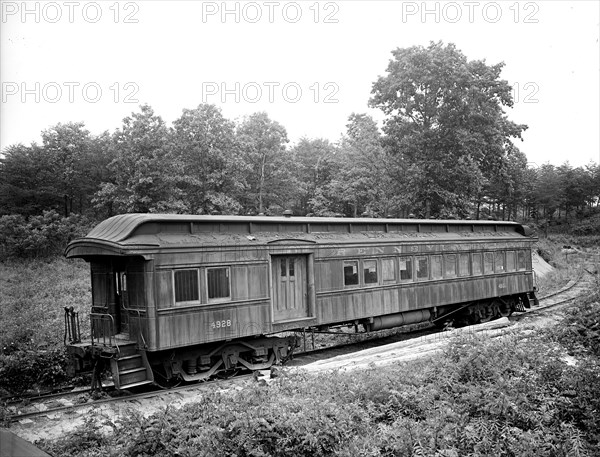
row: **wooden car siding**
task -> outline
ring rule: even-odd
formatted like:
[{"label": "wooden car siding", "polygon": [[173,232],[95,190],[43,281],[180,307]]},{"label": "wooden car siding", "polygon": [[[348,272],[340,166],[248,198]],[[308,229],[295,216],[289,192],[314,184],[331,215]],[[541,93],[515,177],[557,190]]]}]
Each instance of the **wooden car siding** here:
[{"label": "wooden car siding", "polygon": [[204,309],[195,307],[179,310],[175,313],[159,312],[158,340],[157,345],[160,350],[178,347],[251,336],[262,333],[269,333],[272,329],[270,322],[270,301],[260,301],[254,304],[235,304],[227,306],[211,306]]},{"label": "wooden car siding", "polygon": [[268,262],[269,252],[265,246],[259,246],[252,248],[237,249],[233,246],[227,246],[222,248],[218,246],[213,246],[209,249],[177,250],[161,251],[160,255],[155,258],[155,266],[157,269],[170,268],[184,268],[197,266],[201,265],[204,266],[246,263],[255,263],[258,261]]},{"label": "wooden car siding", "polygon": [[[397,258],[408,256],[413,258],[413,270],[415,256],[464,252],[529,249],[530,241],[502,239],[497,242],[469,242],[450,248],[448,243],[415,245],[409,244],[398,247],[365,245],[340,248],[312,246],[265,246],[252,249],[215,252],[164,252],[154,258],[154,298],[147,297],[148,305],[153,302],[156,307],[156,320],[148,315],[149,334],[155,336],[149,345],[149,350],[159,350],[220,340],[225,337],[231,339],[282,330],[281,324],[273,323],[270,294],[270,255],[312,253],[315,283],[308,292],[313,295],[310,317],[304,322],[285,324],[290,328],[299,326],[338,323],[392,313],[431,307],[526,291],[531,289],[531,273],[522,271],[499,274],[449,278],[416,282],[414,276],[412,280],[400,282]],[[396,262],[395,280],[382,283],[382,265],[378,259],[378,283],[370,286],[359,285],[352,288],[343,286],[343,259],[360,260],[377,259],[382,257],[394,258]],[[200,296],[197,303],[174,304],[173,270],[191,268],[199,270]],[[207,299],[206,281],[206,267],[229,266],[231,273],[231,300],[219,303],[209,303]],[[231,320],[231,327],[213,328],[211,323]],[[498,290],[498,278],[505,278],[505,288]],[[527,268],[531,269],[531,259],[526,255]],[[376,255],[382,251],[388,255]]]},{"label": "wooden car siding", "polygon": [[154,265],[154,261],[144,261],[145,288],[146,312],[142,315],[144,320],[145,326],[142,331],[147,350],[158,350],[157,333],[156,304],[156,289]]},{"label": "wooden car siding", "polygon": [[387,314],[446,305],[520,293],[531,290],[531,275],[524,272],[517,272],[486,277],[464,278],[434,282],[402,284],[363,288],[349,289],[326,293],[317,293],[317,320],[319,324],[341,322]]},{"label": "wooden car siding", "polygon": [[[157,299],[157,307],[161,309],[195,305],[206,305],[210,303],[207,295],[206,276],[206,266],[196,265],[170,269],[160,269],[155,272]],[[229,265],[220,263],[214,266],[230,267],[230,287],[231,299],[224,302],[228,304],[243,300],[264,299],[268,298],[269,281],[268,277],[269,273],[268,264],[264,263],[240,265]],[[200,284],[199,289],[199,298],[198,302],[175,303],[173,290],[174,284],[173,272],[187,269],[198,270]]]},{"label": "wooden car siding", "polygon": [[269,278],[269,273],[268,264],[252,264],[254,265],[237,266],[233,266],[231,270],[232,272],[231,284],[232,288],[232,300],[254,299],[261,298],[268,298]]},{"label": "wooden car siding", "polygon": [[346,259],[389,256],[438,254],[506,250],[531,249],[531,241],[525,240],[504,240],[492,241],[488,240],[476,242],[471,240],[459,240],[445,240],[441,242],[422,242],[384,243],[380,245],[368,244],[362,244],[331,246],[319,246],[315,252],[315,260],[320,261],[338,259]]}]

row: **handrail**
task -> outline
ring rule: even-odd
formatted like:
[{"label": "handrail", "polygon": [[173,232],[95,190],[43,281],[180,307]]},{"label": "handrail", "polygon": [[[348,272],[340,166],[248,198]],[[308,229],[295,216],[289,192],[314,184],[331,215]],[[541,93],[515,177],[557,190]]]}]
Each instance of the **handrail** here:
[{"label": "handrail", "polygon": [[[139,334],[140,335],[143,345],[144,349],[148,348],[147,347],[147,344],[143,335],[142,325],[142,315],[141,317],[142,310],[135,308],[128,308],[123,306],[122,309],[128,312],[129,313],[134,312],[132,313],[137,313],[137,316],[139,320],[139,326],[138,324]],[[146,311],[147,310],[143,310],[145,315]]]},{"label": "handrail", "polygon": [[67,342],[67,338],[70,344],[81,343],[81,336],[79,318],[79,313],[74,311],[74,307],[72,306],[70,307],[64,307],[64,320],[65,324],[64,343],[66,346]]},{"label": "handrail", "polygon": [[[100,340],[102,337],[102,345],[107,346],[111,346],[116,345],[115,334],[115,325],[113,315],[102,313],[90,313],[91,329],[91,336],[92,348],[95,344],[95,340],[98,339],[98,345],[100,345]],[[96,325],[100,321],[101,326],[99,330]],[[101,335],[95,334],[100,330]]]}]

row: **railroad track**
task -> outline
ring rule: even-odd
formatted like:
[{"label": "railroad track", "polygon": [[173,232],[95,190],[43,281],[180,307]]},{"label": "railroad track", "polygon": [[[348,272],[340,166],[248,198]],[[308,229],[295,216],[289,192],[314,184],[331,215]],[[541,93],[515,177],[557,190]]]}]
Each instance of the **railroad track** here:
[{"label": "railroad track", "polygon": [[[8,400],[4,402],[9,409],[7,420],[11,422],[17,422],[45,415],[51,417],[60,414],[71,414],[89,407],[95,409],[102,406],[125,401],[129,402],[142,400],[163,395],[174,395],[216,387],[225,388],[235,383],[242,382],[256,376],[252,374],[243,374],[227,380],[220,379],[209,381],[199,384],[189,384],[164,390],[157,389],[152,391],[98,399],[81,401],[82,398],[90,394],[90,389],[86,389],[64,393],[53,393],[48,395],[29,397],[18,401],[31,402],[26,412],[20,412],[17,400]],[[315,360],[375,347],[406,340],[414,339],[441,332],[432,325],[419,324],[405,328],[379,331],[377,335],[365,337],[365,334],[331,332],[327,334],[344,338],[345,342],[325,347],[314,347],[314,337],[322,336],[324,332],[308,333],[304,336],[309,336],[312,348],[307,347],[305,338],[303,342],[304,350],[296,353],[289,366],[300,366]],[[560,290],[539,298],[540,305],[524,313],[515,314],[509,319],[516,321],[538,314],[547,309],[568,303],[581,296],[584,291],[589,289],[592,275],[584,270],[573,280]],[[79,399],[79,402],[67,400],[65,405],[48,408],[46,401],[56,402],[71,398]],[[355,340],[347,342],[349,338]]]},{"label": "railroad track", "polygon": [[29,395],[10,396],[1,398],[0,401],[0,405],[10,406],[27,402],[40,402],[49,401],[62,398],[67,395],[76,395],[87,394],[91,392],[91,388],[77,388],[74,386],[66,386],[51,392],[41,393]]},{"label": "railroad track", "polygon": [[[105,387],[104,395],[116,395],[112,397],[107,397],[94,400],[90,397],[91,389],[89,389],[38,396],[23,397],[8,399],[3,402],[9,407],[9,413],[5,420],[13,423],[45,416],[52,419],[58,414],[73,414],[80,410],[105,406],[115,403],[137,401],[159,396],[190,392],[216,387],[221,388],[226,388],[231,384],[245,381],[257,376],[251,373],[239,375],[229,379],[217,379],[200,383],[188,384],[168,389],[155,388],[149,391],[131,394],[117,395],[110,385]],[[325,347],[318,347],[296,352],[292,361],[285,366],[299,366],[309,362],[302,360],[307,357],[314,359],[325,356],[331,356],[340,351],[360,350],[365,348],[420,336],[427,333],[423,330],[416,330],[398,329],[395,336],[391,330],[383,330],[379,332],[382,336],[372,335],[367,339],[363,339]],[[53,402],[64,402],[63,406],[50,407],[46,406],[48,401]],[[347,339],[349,335],[356,339],[366,334],[343,334],[338,335]]]},{"label": "railroad track", "polygon": [[[240,375],[227,379],[217,379],[197,384],[189,384],[169,389],[156,389],[151,391],[104,398],[80,403],[75,403],[51,408],[47,408],[10,415],[6,418],[10,422],[17,422],[41,416],[47,416],[50,418],[57,414],[72,414],[79,410],[84,410],[85,408],[96,409],[108,405],[121,402],[134,402],[159,396],[180,395],[185,392],[198,391],[215,388],[226,388],[235,383],[241,383],[256,376],[251,373],[249,374]],[[70,395],[63,395],[63,398],[67,397]]]},{"label": "railroad track", "polygon": [[584,269],[583,269],[576,278],[568,282],[566,286],[556,291],[539,298],[540,305],[533,308],[522,314],[515,316],[517,320],[524,317],[537,314],[544,310],[568,303],[580,297],[585,291],[589,290],[594,280],[596,280],[595,275]]}]

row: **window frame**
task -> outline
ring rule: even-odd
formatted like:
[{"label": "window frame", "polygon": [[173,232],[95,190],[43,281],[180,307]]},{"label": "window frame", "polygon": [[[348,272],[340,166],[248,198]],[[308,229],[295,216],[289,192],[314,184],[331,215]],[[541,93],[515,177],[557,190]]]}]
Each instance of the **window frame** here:
[{"label": "window frame", "polygon": [[[445,253],[443,256],[443,277],[449,279],[458,277],[458,255],[455,253]],[[449,274],[447,267],[453,265],[453,273]],[[453,257],[453,261],[449,260]]]},{"label": "window frame", "polygon": [[505,273],[506,271],[506,260],[505,251],[503,250],[498,250],[494,252],[494,272],[497,273]]},{"label": "window frame", "polygon": [[[344,288],[353,288],[360,287],[360,263],[358,259],[344,259],[342,262],[343,284]],[[347,277],[345,271],[347,265],[345,264],[349,264],[352,263],[356,265],[356,273],[353,273],[353,276],[356,275],[356,283],[348,284],[346,282]]]},{"label": "window frame", "polygon": [[512,250],[507,250],[505,254],[505,260],[506,272],[513,272],[517,271],[516,266],[516,254],[515,250],[510,249]]},{"label": "window frame", "polygon": [[[381,280],[383,284],[397,283],[397,261],[396,257],[385,257],[381,259]],[[391,270],[392,278],[386,278],[384,274],[387,270],[388,274]],[[384,266],[384,263],[388,263],[392,267],[386,269]]]},{"label": "window frame", "polygon": [[[482,262],[483,270],[483,274],[485,275],[489,275],[494,274],[495,271],[494,266],[495,256],[495,252],[493,251],[484,251],[483,254],[483,264]],[[487,269],[486,257],[491,257],[491,271]]]},{"label": "window frame", "polygon": [[[409,268],[403,270],[399,265],[399,282],[402,283],[412,282],[415,281],[415,277],[414,268],[415,263],[413,260],[413,256],[400,256],[399,258],[399,262],[402,262],[404,259],[406,262],[410,262],[410,264]],[[407,278],[402,278],[402,271],[408,271],[411,275]]]},{"label": "window frame", "polygon": [[[471,275],[474,276],[480,276],[484,274],[483,262],[483,252],[479,251],[480,252],[473,252],[471,255]],[[475,269],[476,259],[478,259],[478,263],[479,267],[477,272]]]},{"label": "window frame", "polygon": [[[199,304],[201,303],[201,296],[200,273],[200,268],[180,268],[178,269],[173,269],[172,273],[173,295],[172,293],[174,306],[183,306]],[[176,273],[181,272],[185,272],[188,271],[194,271],[196,274],[196,286],[197,298],[192,300],[177,301],[177,277]]]},{"label": "window frame", "polygon": [[[429,257],[426,255],[422,256],[415,256],[415,281],[419,282],[420,281],[425,281],[429,280],[430,274],[430,264]],[[421,260],[425,260],[426,268],[426,275],[422,277],[419,277],[418,272],[419,274],[419,261]]]},{"label": "window frame", "polygon": [[[433,280],[439,280],[444,278],[444,266],[443,255],[440,254],[430,255],[430,278]],[[437,267],[439,264],[439,272],[434,270],[434,264]]]},{"label": "window frame", "polygon": [[[375,259],[371,258],[372,259],[361,259],[361,263],[362,269],[361,267],[362,275],[362,285],[366,287],[370,287],[374,286],[379,285],[379,274],[378,261],[375,257]],[[375,265],[375,270],[376,280],[373,282],[368,282],[367,283],[365,274],[366,270],[366,264],[369,262],[373,262]]]},{"label": "window frame", "polygon": [[[467,277],[472,276],[472,265],[471,256],[469,252],[461,252],[457,254],[458,260],[458,266],[457,277]],[[466,258],[466,272],[461,271],[461,264],[462,266],[461,260],[462,258]]]},{"label": "window frame", "polygon": [[[517,250],[516,251],[516,271],[526,271],[527,269],[527,255],[526,257],[527,250],[525,249],[519,249]],[[522,265],[520,262],[520,257],[522,257]]]},{"label": "window frame", "polygon": [[[231,266],[212,266],[204,268],[204,276],[206,287],[206,295],[207,303],[211,304],[214,303],[227,302],[232,300],[231,274]],[[222,297],[210,298],[210,285],[208,277],[209,270],[222,270],[220,269],[226,270],[226,274],[228,286],[228,296]]]},{"label": "window frame", "polygon": [[282,278],[296,278],[296,262],[297,256],[287,256],[284,258],[280,259],[279,264],[280,262],[279,277]]}]

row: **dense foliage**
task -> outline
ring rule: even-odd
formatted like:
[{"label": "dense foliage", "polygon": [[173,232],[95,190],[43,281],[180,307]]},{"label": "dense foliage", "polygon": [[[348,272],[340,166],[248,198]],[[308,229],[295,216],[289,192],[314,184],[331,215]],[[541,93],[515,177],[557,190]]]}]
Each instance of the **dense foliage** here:
[{"label": "dense foliage", "polygon": [[577,307],[572,308],[567,312],[562,329],[558,334],[554,334],[550,333],[549,336],[555,336],[558,341],[568,349],[571,354],[578,356],[591,354],[600,359],[600,301],[600,293],[596,294],[588,298]]},{"label": "dense foliage", "polygon": [[521,139],[521,134],[527,127],[507,120],[503,108],[513,106],[511,88],[507,81],[499,79],[503,64],[489,66],[483,61],[470,61],[451,44],[433,43],[428,47],[415,46],[393,51],[394,58],[389,64],[386,75],[379,78],[374,84],[370,104],[382,110],[388,116],[383,127],[393,152],[403,157],[410,172],[404,186],[406,190],[413,189],[410,207],[427,218],[433,215],[456,215],[463,217],[471,213],[471,203],[483,193],[485,183],[499,175],[508,164],[510,156],[519,152],[510,139]]},{"label": "dense foliage", "polygon": [[[98,221],[115,214],[130,212],[167,212],[201,214],[279,214],[290,208],[297,215],[394,216],[498,218],[511,219],[532,217],[547,219],[582,214],[598,204],[600,193],[600,171],[596,163],[581,167],[528,164],[525,155],[515,146],[526,126],[509,121],[505,112],[513,103],[510,85],[500,76],[504,64],[489,65],[479,60],[469,61],[453,44],[432,43],[427,47],[396,49],[385,74],[374,83],[370,105],[381,109],[386,116],[382,133],[369,115],[353,113],[349,116],[346,132],[335,145],[326,140],[304,138],[290,146],[285,127],[260,112],[235,121],[227,120],[215,105],[204,104],[185,110],[170,126],[147,104],[124,119],[121,127],[111,134],[92,135],[82,122],[58,124],[42,132],[42,144],[13,145],[3,150],[0,160],[0,214],[40,218],[44,211],[54,211],[66,218],[74,214]],[[30,221],[17,219],[17,227]]]},{"label": "dense foliage", "polygon": [[[451,341],[445,353],[430,359],[363,371],[317,375],[285,374],[269,386],[251,382],[240,390],[232,389],[204,394],[200,401],[177,410],[168,408],[147,418],[133,411],[119,419],[90,420],[84,426],[56,441],[40,444],[55,456],[173,455],[186,456],[219,455],[242,456],[382,456],[405,455],[441,456],[592,456],[599,450],[600,362],[595,352],[581,350],[575,362],[565,358],[566,353],[554,334],[547,335],[515,332],[494,340],[472,336]],[[598,311],[598,301],[591,305]]]},{"label": "dense foliage", "polygon": [[74,238],[85,235],[91,227],[91,222],[84,216],[73,214],[67,217],[61,217],[55,210],[49,210],[40,215],[33,215],[27,218],[21,214],[17,214],[0,216],[0,260],[11,258],[45,258],[62,254],[68,242]]}]

